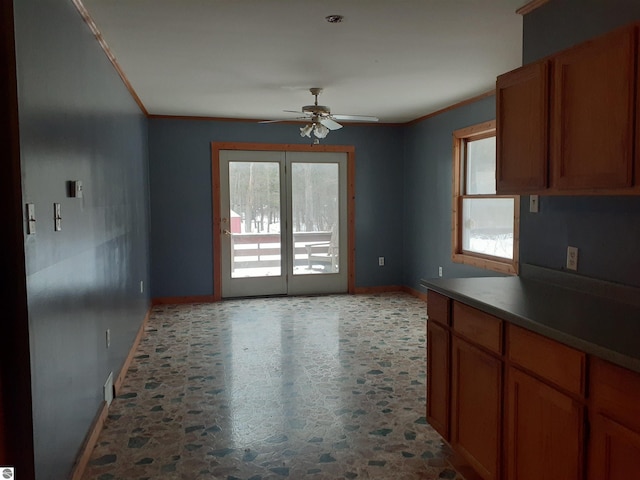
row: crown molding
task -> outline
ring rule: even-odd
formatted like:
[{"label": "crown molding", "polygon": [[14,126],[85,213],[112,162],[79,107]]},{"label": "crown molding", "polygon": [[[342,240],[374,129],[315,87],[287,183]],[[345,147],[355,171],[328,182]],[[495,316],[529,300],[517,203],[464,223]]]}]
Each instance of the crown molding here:
[{"label": "crown molding", "polygon": [[525,15],[537,9],[543,5],[549,2],[551,0],[532,0],[527,3],[518,9],[517,8],[516,13],[524,16]]},{"label": "crown molding", "polygon": [[85,22],[88,26],[103,50],[109,60],[117,72],[125,86],[144,115],[148,117],[150,115],[120,66],[115,56],[109,47],[93,19],[81,0],[72,0],[72,2]]},{"label": "crown molding", "polygon": [[456,103],[410,121],[403,124],[406,125],[413,125],[418,123],[424,120],[437,116],[444,113],[478,101],[487,97],[494,96],[496,92],[494,88],[491,90],[478,95]]}]

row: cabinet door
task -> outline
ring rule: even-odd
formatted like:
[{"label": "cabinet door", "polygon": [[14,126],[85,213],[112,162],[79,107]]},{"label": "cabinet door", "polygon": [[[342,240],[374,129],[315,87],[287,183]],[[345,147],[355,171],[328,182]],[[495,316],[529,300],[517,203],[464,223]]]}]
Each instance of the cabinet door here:
[{"label": "cabinet door", "polygon": [[552,142],[551,163],[553,167],[552,186],[562,190],[630,187],[632,182],[633,167],[635,62],[635,29],[628,28],[583,44],[556,56],[553,65],[554,86],[552,98]]},{"label": "cabinet door", "polygon": [[451,444],[465,459],[483,479],[488,480],[500,479],[500,452],[502,372],[502,361],[491,355],[454,336],[452,340],[452,407]]},{"label": "cabinet door", "polygon": [[548,167],[549,73],[548,62],[540,62],[523,67],[498,77],[496,88],[497,110],[497,193],[502,194],[519,194],[523,192],[541,190],[547,187],[548,177]]},{"label": "cabinet door", "polygon": [[590,438],[588,476],[589,480],[624,480],[637,477],[640,470],[640,374],[592,357],[590,364],[591,434]]},{"label": "cabinet door", "polygon": [[582,479],[584,407],[572,398],[541,382],[513,367],[509,367],[507,374],[507,403],[506,422],[507,448],[506,457],[507,479],[512,480],[531,480],[550,479],[577,480]]},{"label": "cabinet door", "polygon": [[629,429],[600,414],[596,414],[592,418],[589,457],[588,480],[626,480],[637,477],[640,467],[640,434]]},{"label": "cabinet door", "polygon": [[429,320],[427,324],[427,421],[445,440],[449,441],[450,368],[450,334],[448,330],[433,321]]}]

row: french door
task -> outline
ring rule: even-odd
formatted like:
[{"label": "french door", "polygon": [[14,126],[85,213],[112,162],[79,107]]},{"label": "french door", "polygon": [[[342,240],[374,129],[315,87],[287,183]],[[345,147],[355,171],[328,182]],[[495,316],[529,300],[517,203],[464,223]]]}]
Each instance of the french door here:
[{"label": "french door", "polygon": [[222,298],[265,295],[330,293],[346,292],[348,288],[347,205],[347,154],[338,152],[219,150],[219,190],[220,220],[219,237]]}]

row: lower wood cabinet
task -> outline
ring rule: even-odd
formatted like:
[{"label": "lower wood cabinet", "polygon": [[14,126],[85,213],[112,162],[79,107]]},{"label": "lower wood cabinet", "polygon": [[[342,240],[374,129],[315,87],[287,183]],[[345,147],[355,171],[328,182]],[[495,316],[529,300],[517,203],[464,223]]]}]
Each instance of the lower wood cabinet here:
[{"label": "lower wood cabinet", "polygon": [[591,363],[590,382],[591,387],[590,398],[590,421],[591,431],[589,447],[588,480],[626,480],[639,477],[640,471],[640,374],[633,372],[598,359],[593,359]]},{"label": "lower wood cabinet", "polygon": [[428,296],[430,304],[427,334],[427,420],[451,445],[454,450],[485,480],[628,480],[640,478],[640,374],[615,365],[510,323],[439,294]]},{"label": "lower wood cabinet", "polygon": [[591,426],[590,453],[589,458],[588,480],[627,480],[638,477],[640,473],[640,434],[612,420],[601,414],[592,415]]},{"label": "lower wood cabinet", "polygon": [[502,374],[503,362],[498,358],[455,336],[452,340],[452,411],[451,444],[480,475],[486,480],[500,480],[500,461]]},{"label": "lower wood cabinet", "polygon": [[429,319],[427,323],[427,421],[445,440],[449,440],[449,431],[450,379],[450,333],[445,327]]},{"label": "lower wood cabinet", "polygon": [[428,319],[427,326],[427,395],[426,413],[427,420],[431,425],[445,440],[449,441],[450,415],[450,336],[451,299],[445,296],[429,290],[427,298]]},{"label": "lower wood cabinet", "polygon": [[514,367],[509,367],[507,373],[506,438],[506,477],[510,480],[532,480],[549,479],[580,480],[583,474],[583,452],[584,406],[569,396]]}]

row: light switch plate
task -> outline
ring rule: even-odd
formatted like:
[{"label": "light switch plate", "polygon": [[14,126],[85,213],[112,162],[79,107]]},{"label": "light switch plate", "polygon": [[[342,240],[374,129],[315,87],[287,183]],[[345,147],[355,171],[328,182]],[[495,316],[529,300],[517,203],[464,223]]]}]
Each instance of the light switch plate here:
[{"label": "light switch plate", "polygon": [[61,219],[62,221],[61,212],[61,207],[59,203],[54,203],[54,231],[61,231]]},{"label": "light switch plate", "polygon": [[539,211],[539,196],[537,195],[530,195],[529,198],[529,209],[530,213],[538,213]]},{"label": "light switch plate", "polygon": [[27,216],[27,235],[35,234],[36,232],[35,204],[30,203],[26,204]]}]

